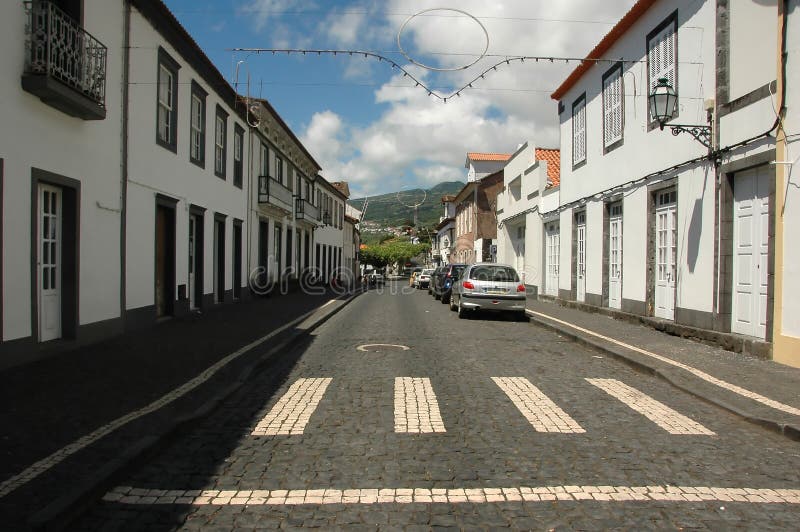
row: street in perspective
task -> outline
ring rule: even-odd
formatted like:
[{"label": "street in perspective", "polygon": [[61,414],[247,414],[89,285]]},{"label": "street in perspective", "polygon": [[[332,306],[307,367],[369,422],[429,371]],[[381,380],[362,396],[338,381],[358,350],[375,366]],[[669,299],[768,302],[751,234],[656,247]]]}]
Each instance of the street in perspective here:
[{"label": "street in perspective", "polygon": [[14,0],[0,6],[1,53],[9,73],[0,84],[0,457],[0,527],[4,530],[606,530],[797,530],[800,522],[800,256],[790,231],[800,223],[800,188],[793,174],[800,137],[800,0],[597,0],[430,3],[414,0],[379,3],[252,0]]}]

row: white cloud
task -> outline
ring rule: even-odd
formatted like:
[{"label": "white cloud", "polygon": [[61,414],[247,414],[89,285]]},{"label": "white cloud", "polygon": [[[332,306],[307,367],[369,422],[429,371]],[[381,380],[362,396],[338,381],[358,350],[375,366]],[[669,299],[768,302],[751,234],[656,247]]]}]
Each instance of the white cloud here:
[{"label": "white cloud", "polygon": [[[397,190],[401,186],[432,185],[440,181],[465,178],[463,164],[466,151],[512,152],[519,143],[530,139],[539,146],[558,147],[557,107],[550,94],[576,65],[527,61],[523,64],[502,65],[446,104],[430,96],[396,71],[374,91],[374,102],[385,110],[371,123],[358,127],[328,110],[314,115],[301,139],[323,166],[326,177],[350,181],[354,196]],[[583,57],[633,4],[635,0],[576,0],[556,2],[540,0],[514,0],[490,2],[483,0],[461,0],[457,7],[478,17],[489,32],[489,55],[472,69],[450,73],[437,73],[411,66],[409,70],[420,80],[447,95],[448,87],[459,88],[506,55]],[[483,32],[473,21],[444,11],[414,18],[403,33],[403,43],[418,61],[452,67],[471,62],[474,53],[483,49]],[[329,46],[358,49],[394,49],[397,29],[407,17],[431,5],[421,0],[391,0],[382,5],[379,14],[356,3],[344,9],[348,14],[329,14],[319,28]],[[366,79],[385,75],[388,66],[351,60],[342,77]],[[398,53],[391,57],[406,63]],[[270,3],[282,0],[261,0]]]}]

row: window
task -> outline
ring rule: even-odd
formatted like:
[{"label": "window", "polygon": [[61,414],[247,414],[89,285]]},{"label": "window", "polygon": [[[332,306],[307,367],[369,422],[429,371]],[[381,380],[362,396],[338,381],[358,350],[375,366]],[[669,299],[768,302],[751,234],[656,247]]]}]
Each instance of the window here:
[{"label": "window", "polygon": [[[660,78],[666,78],[677,94],[678,90],[677,69],[677,11],[676,11],[647,36],[648,87],[647,95],[651,93]],[[655,121],[651,116],[649,119],[651,126],[655,126]]]},{"label": "window", "polygon": [[267,145],[262,142],[260,146],[259,171],[259,176],[269,176],[269,151]]},{"label": "window", "polygon": [[573,139],[572,146],[572,162],[574,167],[586,161],[586,97],[584,92],[573,104],[572,115],[572,135]]},{"label": "window", "polygon": [[242,188],[243,176],[243,155],[244,133],[244,129],[236,123],[234,129],[234,151],[233,155],[234,159],[233,176],[233,181],[235,186]]},{"label": "window", "polygon": [[276,154],[275,161],[275,177],[274,175],[275,180],[281,183],[281,184],[285,184],[284,181],[283,160],[278,156]]},{"label": "window", "polygon": [[204,168],[205,158],[205,136],[206,96],[207,94],[193,79],[191,87],[191,106],[190,129],[190,161]]},{"label": "window", "polygon": [[215,144],[214,163],[215,175],[225,180],[226,174],[227,144],[227,120],[228,114],[218,105],[216,109],[215,126]]},{"label": "window", "polygon": [[603,86],[602,92],[603,112],[603,142],[604,150],[610,150],[617,146],[619,142],[623,140],[624,118],[624,93],[622,73],[622,62],[615,65],[604,74],[602,82]]},{"label": "window", "polygon": [[177,153],[177,90],[179,65],[163,49],[159,47],[158,56],[157,95],[157,143],[172,151]]}]

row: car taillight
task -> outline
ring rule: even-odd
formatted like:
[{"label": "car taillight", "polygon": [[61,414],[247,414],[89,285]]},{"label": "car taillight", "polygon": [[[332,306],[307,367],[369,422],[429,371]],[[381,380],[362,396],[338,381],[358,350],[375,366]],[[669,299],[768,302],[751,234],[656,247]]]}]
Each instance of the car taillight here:
[{"label": "car taillight", "polygon": [[475,288],[474,284],[469,281],[463,281],[462,283],[462,287],[466,289],[472,290]]},{"label": "car taillight", "polygon": [[517,288],[517,292],[525,292],[526,290],[525,286],[523,284],[519,284]]}]

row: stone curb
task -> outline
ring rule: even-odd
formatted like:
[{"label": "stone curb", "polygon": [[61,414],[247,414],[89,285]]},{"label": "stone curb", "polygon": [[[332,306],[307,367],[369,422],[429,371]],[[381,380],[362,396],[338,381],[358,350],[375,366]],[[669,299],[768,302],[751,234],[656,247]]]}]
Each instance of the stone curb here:
[{"label": "stone curb", "polygon": [[534,315],[528,310],[526,313],[536,325],[560,334],[580,344],[595,350],[602,352],[640,372],[654,376],[659,378],[676,388],[708,403],[731,413],[749,422],[777,433],[795,441],[800,441],[800,426],[786,424],[774,419],[765,418],[741,408],[734,406],[719,398],[709,394],[699,392],[686,385],[679,382],[683,379],[674,372],[661,369],[633,357],[623,348],[614,347],[568,328]]},{"label": "stone curb", "polygon": [[[33,530],[57,531],[64,530],[94,502],[117,484],[119,479],[139,463],[156,454],[174,440],[181,430],[192,426],[200,419],[205,417],[243,386],[252,374],[274,358],[276,354],[295,344],[327,321],[364,292],[358,290],[344,300],[342,305],[330,310],[325,309],[320,317],[305,329],[288,332],[289,336],[257,357],[228,385],[212,396],[191,413],[175,418],[169,426],[163,427],[156,433],[145,436],[122,449],[117,458],[105,464],[82,481],[69,493],[61,496],[28,518],[28,526]],[[317,308],[295,318],[298,324],[303,323],[321,309]],[[252,347],[251,351],[259,350],[263,345]]]}]

